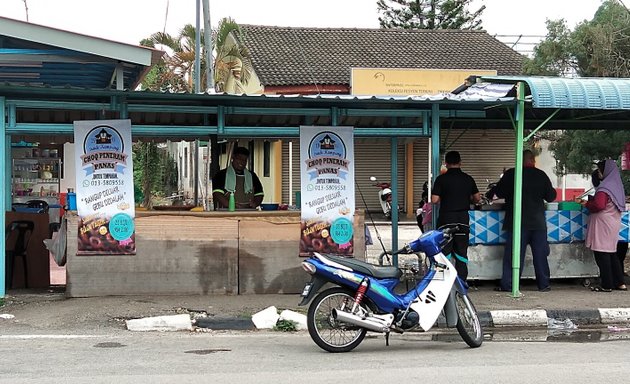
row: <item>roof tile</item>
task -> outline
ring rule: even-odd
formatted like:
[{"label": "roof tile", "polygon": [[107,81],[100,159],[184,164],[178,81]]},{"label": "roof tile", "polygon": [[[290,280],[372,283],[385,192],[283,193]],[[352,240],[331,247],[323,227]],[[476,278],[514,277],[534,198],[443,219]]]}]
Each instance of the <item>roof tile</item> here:
[{"label": "roof tile", "polygon": [[244,43],[251,53],[253,66],[264,86],[278,86],[316,84],[350,84],[351,67],[375,68],[471,69],[496,70],[498,75],[521,75],[524,57],[484,31],[456,30],[357,29],[335,28],[306,28],[248,25],[241,25]]}]

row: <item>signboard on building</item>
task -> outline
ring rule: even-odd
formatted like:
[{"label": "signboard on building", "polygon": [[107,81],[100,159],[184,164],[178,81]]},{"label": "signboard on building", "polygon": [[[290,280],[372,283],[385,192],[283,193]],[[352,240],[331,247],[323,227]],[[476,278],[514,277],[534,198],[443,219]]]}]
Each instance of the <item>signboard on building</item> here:
[{"label": "signboard on building", "polygon": [[300,256],[309,257],[314,252],[347,256],[353,256],[354,248],[353,224],[355,207],[354,150],[353,127],[325,127],[301,126],[300,132],[301,196],[301,237],[299,251]]},{"label": "signboard on building", "polygon": [[78,255],[122,255],[135,254],[135,229],[134,220],[135,216],[131,130],[131,120],[100,120],[98,121],[75,121],[74,126],[75,157],[76,171],[76,189],[77,209],[79,217],[78,234]]},{"label": "signboard on building", "polygon": [[468,70],[450,69],[403,69],[381,68],[351,68],[351,95],[360,95],[391,96],[432,95],[443,93],[449,93],[464,83],[465,79],[472,75],[488,76],[497,74],[496,70],[478,70],[472,69]]}]

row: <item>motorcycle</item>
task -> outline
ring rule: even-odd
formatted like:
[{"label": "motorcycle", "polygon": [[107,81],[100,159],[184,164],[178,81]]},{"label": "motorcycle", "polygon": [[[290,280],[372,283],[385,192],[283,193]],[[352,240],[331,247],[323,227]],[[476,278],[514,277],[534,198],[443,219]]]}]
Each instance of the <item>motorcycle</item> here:
[{"label": "motorcycle", "polygon": [[371,175],[370,180],[374,183],[373,185],[380,188],[379,193],[379,202],[384,215],[387,220],[391,220],[391,209],[392,195],[391,184],[386,182],[379,182],[376,177],[372,176]]},{"label": "motorcycle", "polygon": [[[393,254],[410,254],[423,252],[429,261],[427,272],[417,284],[405,293],[399,294],[394,291],[404,272],[396,266],[377,266],[354,259],[316,253],[302,263],[302,268],[312,276],[310,282],[305,285],[299,305],[303,306],[313,300],[308,309],[307,320],[308,331],[313,341],[321,348],[329,352],[350,352],[362,342],[368,331],[384,333],[388,346],[390,332],[402,333],[419,328],[426,332],[432,328],[441,313],[445,316],[447,327],[455,327],[464,341],[473,349],[482,345],[483,331],[475,308],[469,297],[467,284],[459,278],[453,265],[442,252],[443,248],[464,225],[446,225],[440,229],[428,231]],[[332,284],[336,286],[317,293],[325,284]]]}]

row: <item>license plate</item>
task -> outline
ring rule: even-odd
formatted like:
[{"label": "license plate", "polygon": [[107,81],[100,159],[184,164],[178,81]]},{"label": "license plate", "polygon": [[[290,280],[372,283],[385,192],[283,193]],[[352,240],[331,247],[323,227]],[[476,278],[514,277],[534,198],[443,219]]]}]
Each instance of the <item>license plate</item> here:
[{"label": "license plate", "polygon": [[311,289],[312,285],[311,283],[307,283],[304,288],[301,295],[303,297],[309,296],[308,295]]}]

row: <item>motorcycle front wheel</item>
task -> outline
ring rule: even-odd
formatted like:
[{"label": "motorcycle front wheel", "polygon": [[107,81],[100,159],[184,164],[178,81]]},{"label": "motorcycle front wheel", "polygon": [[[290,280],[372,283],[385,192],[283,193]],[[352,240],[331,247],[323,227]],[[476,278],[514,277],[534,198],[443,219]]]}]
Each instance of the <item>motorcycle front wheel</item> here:
[{"label": "motorcycle front wheel", "polygon": [[337,353],[342,352],[349,352],[360,344],[363,340],[368,330],[351,324],[344,323],[334,319],[332,312],[333,309],[349,312],[352,307],[354,300],[353,294],[349,290],[337,287],[326,290],[318,294],[309,307],[307,318],[307,324],[309,333],[314,342],[321,348],[329,352]]},{"label": "motorcycle front wheel", "polygon": [[456,291],[455,298],[456,309],[458,316],[457,328],[458,332],[462,338],[471,348],[475,348],[481,346],[483,339],[483,331],[475,308],[472,302],[467,295],[466,296]]}]

